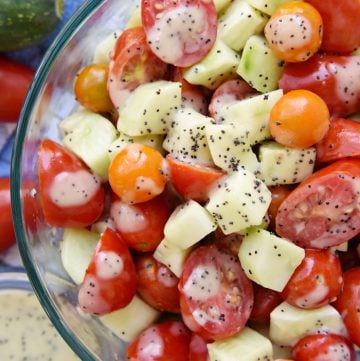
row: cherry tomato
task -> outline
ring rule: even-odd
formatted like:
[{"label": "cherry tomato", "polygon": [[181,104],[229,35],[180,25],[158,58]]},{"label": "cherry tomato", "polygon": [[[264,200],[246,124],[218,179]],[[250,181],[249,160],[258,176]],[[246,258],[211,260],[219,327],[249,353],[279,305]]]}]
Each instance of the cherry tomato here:
[{"label": "cherry tomato", "polygon": [[136,275],[135,266],[131,255],[124,241],[113,231],[109,227],[102,234],[85,274],[84,280],[80,287],[78,298],[79,304],[81,308],[85,313],[97,315],[103,315],[122,308],[129,304],[134,296],[136,291]]},{"label": "cherry tomato", "polygon": [[270,205],[268,209],[268,214],[270,221],[269,227],[271,230],[275,230],[275,221],[278,210],[281,204],[285,199],[291,192],[291,187],[285,185],[281,185],[279,186],[273,186],[269,187],[270,192],[271,190],[271,195],[272,197]]},{"label": "cherry tomato", "polygon": [[343,272],[347,271],[348,269],[356,267],[360,267],[360,254],[357,249],[358,248],[360,243],[360,240],[359,235],[348,242],[347,249],[346,253],[341,251],[337,253],[339,257],[341,265]]},{"label": "cherry tomato", "polygon": [[356,112],[360,110],[360,82],[354,81],[360,77],[360,56],[315,55],[305,62],[294,64],[289,63],[285,65],[283,73],[279,81],[279,87],[286,92],[297,89],[306,89],[315,93],[321,97],[326,103],[332,116],[335,117],[343,117]]},{"label": "cherry tomato", "polygon": [[191,334],[184,324],[179,321],[166,321],[152,326],[143,331],[138,338],[131,342],[127,350],[127,356],[129,361],[189,361],[189,345],[191,337]]},{"label": "cherry tomato", "polygon": [[338,245],[349,240],[360,232],[360,211],[358,207],[360,196],[358,189],[358,185],[360,178],[360,159],[340,160],[316,172],[296,187],[280,206],[276,219],[276,231],[280,236],[288,239],[305,248],[326,248]]},{"label": "cherry tomato", "polygon": [[185,262],[179,285],[181,313],[185,324],[193,331],[207,340],[224,339],[242,330],[249,318],[253,303],[253,290],[251,281],[247,278],[236,256],[224,249],[220,249],[214,245],[205,245],[194,250],[188,257]]},{"label": "cherry tomato", "polygon": [[42,210],[45,218],[49,225],[61,227],[85,227],[95,222],[101,215],[104,209],[105,197],[105,192],[99,178],[91,172],[83,162],[75,155],[59,144],[49,139],[44,139],[41,144],[38,153],[38,162],[39,192]]},{"label": "cherry tomato", "polygon": [[317,162],[321,163],[333,161],[343,158],[350,157],[360,157],[360,123],[354,120],[338,118],[331,121],[329,130],[325,137],[316,145],[316,150]]},{"label": "cherry tomato", "polygon": [[100,112],[109,113],[113,110],[113,105],[110,99],[107,88],[108,70],[108,64],[90,64],[82,69],[77,75],[74,84],[74,90],[76,98],[83,106],[94,112]]},{"label": "cherry tomato", "polygon": [[227,105],[237,100],[239,100],[258,94],[258,92],[254,89],[249,86],[248,83],[243,80],[237,79],[231,79],[233,80],[228,80],[221,84],[215,91],[212,96],[209,106],[209,115],[218,123],[224,122],[223,112]]},{"label": "cherry tomato", "polygon": [[280,304],[283,300],[280,293],[263,287],[257,284],[253,283],[254,291],[254,305],[250,315],[250,319],[251,321],[264,323],[269,322],[270,318],[270,314],[274,308]]},{"label": "cherry tomato", "polygon": [[224,234],[220,228],[219,228],[214,231],[215,238],[214,242],[215,241],[216,245],[220,248],[225,248],[229,250],[230,252],[236,256],[238,255],[240,246],[243,238],[243,235],[242,235],[238,233],[233,233],[226,235]]},{"label": "cherry tomato", "polygon": [[135,263],[138,282],[137,290],[141,297],[151,306],[161,311],[174,312],[178,312],[180,311],[178,286],[179,280],[172,272],[171,270],[164,265],[160,263],[154,258],[152,254],[146,253],[138,255]]},{"label": "cherry tomato", "polygon": [[295,361],[316,361],[339,360],[356,361],[356,353],[351,343],[345,337],[334,334],[316,334],[310,335],[304,337],[295,344],[292,351],[292,355]]},{"label": "cherry tomato", "polygon": [[224,176],[225,172],[219,169],[198,164],[187,163],[180,161],[169,155],[166,158],[168,163],[170,176],[170,180],[175,189],[180,195],[186,199],[192,199],[201,202],[205,202],[208,198],[208,193],[220,178]]},{"label": "cherry tomato", "polygon": [[360,277],[360,266],[347,270],[343,275],[344,283],[342,291],[338,297],[334,305],[339,312],[342,316],[347,329],[350,336],[351,341],[358,346],[360,346]]},{"label": "cherry tomato", "polygon": [[308,59],[319,50],[322,41],[323,23],[320,13],[311,5],[305,2],[291,1],[278,6],[265,27],[264,32],[270,47],[273,52],[279,59],[290,62],[301,62]]},{"label": "cherry tomato", "polygon": [[191,337],[189,355],[189,361],[210,361],[210,358],[207,347],[207,342],[200,336],[194,333],[193,333]]},{"label": "cherry tomato", "polygon": [[329,128],[330,120],[329,110],[325,102],[316,94],[306,90],[293,90],[282,96],[273,107],[270,114],[270,132],[277,142],[289,147],[302,148],[306,148],[311,146],[320,141],[326,134]]},{"label": "cherry tomato", "polygon": [[296,269],[282,292],[282,297],[293,306],[305,309],[312,309],[321,307],[328,304],[337,297],[341,290],[343,281],[341,265],[338,257],[327,250],[323,250],[305,249],[305,257],[301,263]]},{"label": "cherry tomato", "polygon": [[217,13],[213,1],[203,0],[194,0],[190,1],[186,0],[142,0],[141,6],[142,12],[142,23],[144,27],[149,46],[156,55],[165,62],[181,67],[191,66],[201,60],[211,49],[216,39],[217,33]]},{"label": "cherry tomato", "polygon": [[141,144],[134,143],[122,149],[112,160],[109,167],[109,182],[113,192],[125,202],[131,204],[148,201],[152,199],[163,192],[168,178],[166,171],[167,163],[160,153],[152,147]]},{"label": "cherry tomato", "polygon": [[16,61],[7,58],[3,56],[0,56],[0,94],[1,92],[0,101],[0,121],[13,122],[17,122],[26,94],[34,75],[34,70]]},{"label": "cherry tomato", "polygon": [[142,27],[128,28],[121,34],[116,43],[110,59],[108,80],[107,84],[110,98],[117,110],[121,110],[122,105],[131,91],[141,84],[166,78],[168,71],[168,65],[155,56],[146,42],[146,37]]},{"label": "cherry tomato", "polygon": [[322,46],[321,47],[324,51],[339,53],[348,53],[359,47],[360,47],[360,29],[358,25],[360,14],[360,2],[352,0],[329,0],[325,1],[321,0],[307,0],[307,2],[311,4],[320,12],[324,25]]},{"label": "cherry tomato", "polygon": [[164,227],[173,210],[173,206],[166,198],[163,193],[149,201],[132,205],[124,202],[114,195],[110,208],[110,214],[117,231],[122,237],[129,247],[135,250],[145,252],[154,251],[164,237]]},{"label": "cherry tomato", "polygon": [[15,235],[12,217],[11,207],[10,184],[10,178],[0,178],[0,229],[1,229],[0,236],[0,253],[6,249],[15,243]]}]

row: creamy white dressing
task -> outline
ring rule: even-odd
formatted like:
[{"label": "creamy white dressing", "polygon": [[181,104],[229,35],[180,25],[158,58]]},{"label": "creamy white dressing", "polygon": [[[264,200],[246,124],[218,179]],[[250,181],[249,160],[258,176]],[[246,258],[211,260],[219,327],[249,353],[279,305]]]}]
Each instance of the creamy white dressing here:
[{"label": "creamy white dressing", "polygon": [[334,346],[328,348],[326,353],[319,353],[319,354],[315,356],[314,361],[350,361],[351,359],[351,355],[347,346],[344,343],[344,347],[338,347]]},{"label": "creamy white dressing", "polygon": [[0,315],[0,359],[4,361],[8,360],[15,361],[77,361],[79,359],[61,337],[53,326],[42,308],[35,295],[31,292],[19,290],[0,291],[0,308],[2,311]]},{"label": "creamy white dressing", "polygon": [[126,203],[119,201],[113,204],[111,208],[111,217],[113,218],[116,228],[120,231],[126,233],[139,232],[145,229],[149,226],[148,222],[141,210],[135,206],[126,204]]},{"label": "creamy white dressing", "polygon": [[121,257],[117,253],[110,251],[103,251],[96,254],[96,273],[99,278],[104,279],[111,279],[119,276],[123,270],[124,266],[124,263]]},{"label": "creamy white dressing", "polygon": [[138,176],[140,177],[137,177],[135,184],[136,189],[140,191],[146,191],[152,194],[159,194],[162,192],[162,188],[157,185],[156,184],[152,178],[142,176]]},{"label": "creamy white dressing", "polygon": [[164,352],[164,342],[161,336],[153,326],[144,332],[141,336],[139,340],[137,351],[138,359],[143,359],[141,358],[152,360],[162,356]]},{"label": "creamy white dressing", "polygon": [[173,276],[171,278],[171,275],[168,269],[164,266],[160,266],[158,269],[157,273],[157,277],[158,281],[167,287],[174,287],[178,282],[178,281],[177,277]]},{"label": "creamy white dressing", "polygon": [[49,194],[52,201],[60,207],[72,207],[84,205],[97,193],[101,185],[99,178],[97,176],[93,175],[85,170],[80,170],[76,172],[61,172],[55,177],[50,187]]},{"label": "creamy white dressing", "polygon": [[325,286],[327,285],[323,283],[317,283],[315,288],[302,297],[298,298],[296,302],[299,307],[305,307],[314,305],[314,306],[318,304],[325,299],[329,293],[329,287]]}]

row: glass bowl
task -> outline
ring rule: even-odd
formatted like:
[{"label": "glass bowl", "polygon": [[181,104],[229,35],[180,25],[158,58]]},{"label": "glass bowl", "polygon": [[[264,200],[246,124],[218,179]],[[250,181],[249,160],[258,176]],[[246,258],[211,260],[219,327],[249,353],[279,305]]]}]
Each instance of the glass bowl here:
[{"label": "glass bowl", "polygon": [[[123,28],[136,8],[137,0],[94,0],[86,2],[71,18],[50,47],[37,71],[24,105],[20,119],[14,145],[11,174],[11,187],[14,223],[20,251],[24,265],[36,293],[44,309],[59,332],[81,359],[85,361],[104,360],[110,361],[114,360],[125,361],[124,351],[126,345],[96,319],[82,316],[77,309],[77,288],[63,269],[59,253],[58,242],[62,235],[61,230],[48,227],[41,216],[40,208],[36,201],[37,178],[36,173],[37,149],[42,138],[49,137],[55,140],[59,139],[57,127],[58,121],[71,113],[77,106],[72,89],[73,80],[77,72],[92,59],[96,45],[110,33]],[[27,202],[23,197],[33,198],[33,202]]]}]

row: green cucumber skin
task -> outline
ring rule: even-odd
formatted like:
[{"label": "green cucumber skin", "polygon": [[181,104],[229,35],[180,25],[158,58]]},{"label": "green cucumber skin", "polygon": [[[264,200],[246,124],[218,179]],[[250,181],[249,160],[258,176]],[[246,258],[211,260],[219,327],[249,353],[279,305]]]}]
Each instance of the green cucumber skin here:
[{"label": "green cucumber skin", "polygon": [[63,0],[0,0],[0,51],[5,52],[17,50],[25,48],[34,45],[42,40],[53,31],[61,19],[63,14]]}]

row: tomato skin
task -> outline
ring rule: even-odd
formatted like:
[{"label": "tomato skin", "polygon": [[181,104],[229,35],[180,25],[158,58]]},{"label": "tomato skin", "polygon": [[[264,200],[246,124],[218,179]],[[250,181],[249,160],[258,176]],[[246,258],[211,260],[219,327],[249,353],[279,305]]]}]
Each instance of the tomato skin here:
[{"label": "tomato skin", "polygon": [[335,308],[339,311],[342,316],[347,329],[350,336],[351,341],[360,347],[360,311],[359,313],[360,305],[360,266],[347,270],[343,275],[344,283],[342,291],[338,297],[334,304]]},{"label": "tomato skin", "polygon": [[268,214],[270,222],[269,227],[271,230],[275,230],[276,226],[275,227],[275,222],[277,213],[280,206],[287,196],[291,193],[292,189],[291,187],[285,185],[282,185],[278,186],[272,186],[268,187],[271,192],[272,199],[270,205],[268,209]]},{"label": "tomato skin", "polygon": [[194,333],[193,333],[191,337],[189,355],[189,361],[210,361],[210,358],[207,347],[207,342],[200,336]]},{"label": "tomato skin", "polygon": [[0,222],[1,235],[0,238],[0,253],[6,249],[15,243],[16,239],[15,240],[15,235],[12,217],[11,208],[10,185],[10,177],[0,178],[0,215],[1,213]]},{"label": "tomato skin", "polygon": [[244,236],[237,233],[232,233],[228,235],[225,235],[220,228],[217,228],[214,233],[214,243],[220,248],[225,248],[230,251],[233,255],[238,256],[239,250],[243,237]]},{"label": "tomato skin", "polygon": [[253,303],[253,290],[251,281],[246,277],[236,256],[224,249],[220,249],[214,245],[206,245],[195,249],[186,260],[179,284],[181,313],[185,324],[194,332],[198,334],[208,341],[226,338],[240,331],[245,325],[249,318]]},{"label": "tomato skin", "polygon": [[141,297],[150,305],[158,310],[177,313],[180,311],[178,285],[179,279],[171,271],[171,270],[164,265],[160,263],[149,253],[142,254],[139,254],[136,259],[135,264],[138,282],[137,290]]},{"label": "tomato skin", "polygon": [[322,249],[341,244],[349,240],[358,234],[360,230],[360,212],[356,205],[360,197],[355,187],[360,178],[360,159],[344,159],[336,162],[314,173],[296,187],[280,206],[276,219],[276,231],[280,236],[288,239],[304,248],[317,248]]},{"label": "tomato skin", "polygon": [[343,281],[341,265],[338,256],[326,250],[321,250],[305,249],[305,257],[301,263],[296,269],[285,287],[281,294],[284,299],[293,306],[305,309],[312,309],[321,307],[328,304],[339,295],[341,290]]},{"label": "tomato skin", "polygon": [[127,356],[129,361],[188,361],[189,353],[189,345],[191,337],[191,333],[181,321],[168,321],[151,326],[143,331],[138,337],[138,338],[131,342],[127,350]]},{"label": "tomato skin", "polygon": [[80,307],[85,313],[97,315],[103,315],[124,307],[129,304],[136,292],[136,275],[135,266],[131,255],[124,241],[113,231],[109,227],[102,234],[85,274],[84,280],[80,287],[78,298]]},{"label": "tomato skin", "polygon": [[318,163],[329,162],[348,157],[360,157],[360,123],[354,120],[348,119],[339,118],[331,120],[329,130],[325,137],[316,145],[316,159]]},{"label": "tomato skin", "polygon": [[13,122],[17,122],[19,117],[22,106],[27,92],[34,75],[34,70],[16,61],[7,58],[3,56],[0,56],[0,91],[1,95],[0,100],[0,121]]},{"label": "tomato skin", "polygon": [[[92,174],[85,164],[75,155],[59,144],[49,139],[44,139],[39,148],[38,157],[39,194],[42,210],[47,223],[50,225],[60,227],[85,227],[90,225],[96,221],[101,215],[103,211],[105,202],[105,191],[98,178]],[[60,177],[70,182],[78,171],[85,174],[96,183],[96,188],[91,197],[85,199],[81,204],[63,205],[55,202],[51,195],[51,191]],[[71,188],[66,190],[70,192]]]},{"label": "tomato skin", "polygon": [[356,361],[356,354],[354,348],[348,339],[347,339],[342,336],[334,334],[315,334],[313,335],[309,335],[304,337],[295,344],[292,351],[292,355],[295,361],[325,361],[334,359],[341,360]]}]

